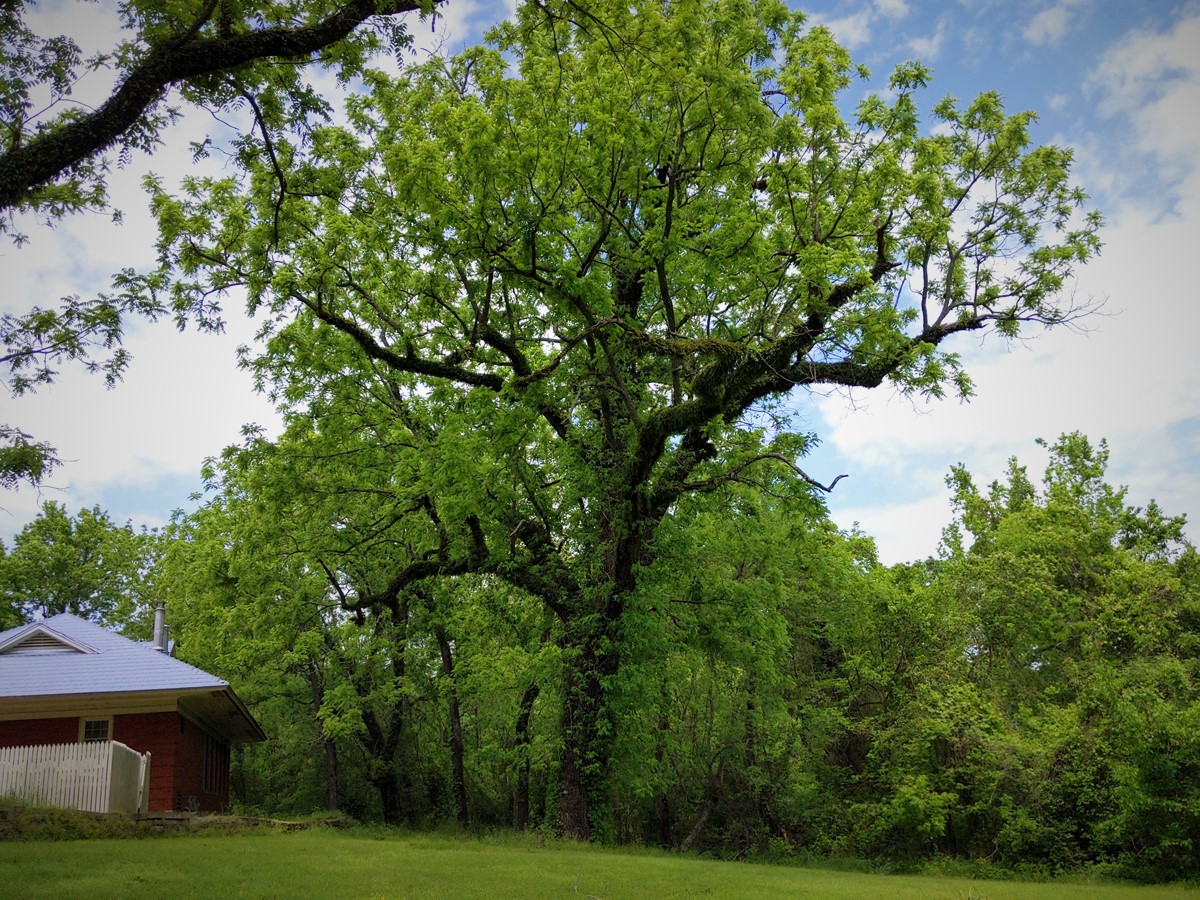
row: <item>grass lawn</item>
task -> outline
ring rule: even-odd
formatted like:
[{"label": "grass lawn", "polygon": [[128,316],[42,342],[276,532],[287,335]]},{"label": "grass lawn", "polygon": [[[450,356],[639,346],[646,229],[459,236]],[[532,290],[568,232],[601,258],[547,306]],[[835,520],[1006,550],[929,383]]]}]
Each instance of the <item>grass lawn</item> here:
[{"label": "grass lawn", "polygon": [[1200,896],[1200,891],[1179,886],[1138,887],[1097,883],[1029,883],[864,874],[804,868],[709,861],[667,854],[629,853],[550,842],[541,847],[533,838],[510,840],[336,832],[322,829],[290,833],[190,835],[141,839],[9,842],[0,844],[0,897],[33,898],[239,898],[586,898],[858,898],[977,900],[1024,900],[1031,897],[1070,900],[1152,900]]}]

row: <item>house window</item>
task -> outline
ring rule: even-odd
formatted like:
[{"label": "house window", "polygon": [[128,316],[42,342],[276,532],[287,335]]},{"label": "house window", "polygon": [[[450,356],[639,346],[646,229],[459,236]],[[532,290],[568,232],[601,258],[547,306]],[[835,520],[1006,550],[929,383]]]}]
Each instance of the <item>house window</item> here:
[{"label": "house window", "polygon": [[206,793],[221,794],[227,790],[227,783],[230,761],[228,746],[210,735],[205,734],[203,788]]},{"label": "house window", "polygon": [[103,718],[80,718],[80,742],[99,742],[111,740],[112,724],[112,717]]}]

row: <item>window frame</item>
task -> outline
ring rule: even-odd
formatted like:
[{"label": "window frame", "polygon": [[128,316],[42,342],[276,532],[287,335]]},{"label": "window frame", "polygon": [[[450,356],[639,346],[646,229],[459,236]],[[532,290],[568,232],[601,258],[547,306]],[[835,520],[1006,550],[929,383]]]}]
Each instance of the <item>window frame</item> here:
[{"label": "window frame", "polygon": [[[113,740],[113,715],[106,716],[81,716],[79,722],[78,743],[99,743]],[[87,738],[87,725],[100,722],[105,723],[105,736],[102,738]]]}]

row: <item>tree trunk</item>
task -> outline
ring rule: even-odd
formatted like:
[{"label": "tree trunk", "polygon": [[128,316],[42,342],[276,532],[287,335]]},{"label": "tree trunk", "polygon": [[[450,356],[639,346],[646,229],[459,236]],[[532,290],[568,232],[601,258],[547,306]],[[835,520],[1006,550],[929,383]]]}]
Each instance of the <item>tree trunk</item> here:
[{"label": "tree trunk", "polygon": [[593,670],[577,660],[568,663],[565,675],[563,706],[563,751],[560,766],[561,791],[559,813],[563,831],[570,837],[583,841],[590,840],[591,832],[589,795],[593,792],[595,769],[588,757],[593,754],[600,707],[600,686]]},{"label": "tree trunk", "polygon": [[[643,561],[642,554],[657,522],[637,518],[631,506],[617,499],[608,513],[601,512],[600,546],[604,548],[604,582],[595,585],[590,596],[579,596],[564,633],[563,752],[561,763],[560,821],[567,836],[589,841],[597,824],[608,824],[609,806],[606,789],[616,728],[607,690],[620,668],[621,622],[628,598],[636,586],[636,569]],[[633,492],[627,485],[614,496],[627,499]]]},{"label": "tree trunk", "polygon": [[540,692],[539,685],[535,682],[529,685],[523,694],[515,727],[515,748],[519,757],[513,803],[514,824],[517,830],[524,830],[528,827],[530,812],[530,784],[531,762],[529,755],[529,724],[533,706]]},{"label": "tree trunk", "polygon": [[440,648],[443,672],[449,683],[449,717],[451,729],[450,742],[452,765],[453,790],[457,821],[461,828],[468,828],[469,822],[467,795],[465,781],[464,748],[460,706],[454,677],[452,649],[444,629],[439,625],[434,627],[434,632]]},{"label": "tree trunk", "polygon": [[[669,800],[665,790],[661,790],[656,796],[654,802],[655,814],[657,822],[658,842],[662,848],[667,849],[672,848],[671,835],[671,825]],[[660,770],[665,756],[665,735],[669,728],[669,722],[665,714],[660,713],[660,717],[658,725],[658,737],[655,750],[655,760]],[[665,705],[665,692],[662,701]]]},{"label": "tree trunk", "polygon": [[323,737],[325,785],[325,810],[332,812],[338,810],[338,765],[336,747],[333,741]]},{"label": "tree trunk", "polygon": [[723,781],[724,759],[717,761],[716,771],[710,774],[700,812],[693,826],[678,847],[680,852],[686,852],[690,850],[703,834],[714,808],[716,801],[723,789]]},{"label": "tree trunk", "polygon": [[[403,799],[411,793],[407,786],[402,795],[401,780],[411,778],[409,769],[398,764],[398,753],[406,725],[407,702],[401,697],[391,704],[382,720],[369,705],[362,710],[362,717],[365,733],[358,738],[367,760],[369,780],[379,793],[385,822],[389,824],[399,824],[403,810],[407,809],[410,819],[414,813],[411,803],[403,804]],[[409,610],[406,598],[393,613],[396,632],[391,635],[391,676],[395,683],[402,683],[405,675],[406,659],[405,655]],[[352,679],[355,689],[365,700],[369,698],[373,686],[368,680]]]},{"label": "tree trunk", "polygon": [[571,838],[590,841],[596,824],[606,821],[608,811],[605,790],[611,758],[614,725],[606,687],[618,670],[617,644],[613,639],[617,624],[616,604],[609,603],[600,628],[568,644],[565,665],[563,706],[563,752],[560,771],[561,786],[560,817],[563,830]]},{"label": "tree trunk", "polygon": [[338,807],[337,766],[336,744],[326,736],[320,724],[320,712],[323,701],[323,685],[316,664],[310,664],[308,672],[311,694],[311,700],[314,718],[317,722],[323,751],[323,764],[325,793],[324,808],[328,811],[336,811]]},{"label": "tree trunk", "polygon": [[697,819],[689,833],[680,844],[678,848],[680,852],[688,852],[703,833],[711,814],[715,802],[713,794],[709,791],[706,795]]},{"label": "tree trunk", "polygon": [[746,702],[745,733],[746,770],[752,781],[756,809],[760,819],[772,836],[784,835],[785,831],[772,809],[771,804],[768,774],[763,772],[757,753],[757,744],[756,705],[753,698],[756,687],[755,679],[751,677],[748,683],[747,690],[749,695]]},{"label": "tree trunk", "polygon": [[402,805],[400,798],[400,793],[393,770],[390,767],[378,777],[372,779],[372,783],[380,795],[383,817],[385,823],[390,825],[401,824]]}]

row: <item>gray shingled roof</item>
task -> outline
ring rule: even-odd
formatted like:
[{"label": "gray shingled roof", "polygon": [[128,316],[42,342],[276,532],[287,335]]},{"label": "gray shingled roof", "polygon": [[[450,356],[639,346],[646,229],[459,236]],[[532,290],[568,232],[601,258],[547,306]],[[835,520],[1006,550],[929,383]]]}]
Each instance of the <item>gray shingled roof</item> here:
[{"label": "gray shingled roof", "polygon": [[[0,633],[0,698],[156,691],[183,691],[191,689],[228,689],[227,682],[153,648],[150,644],[133,641],[68,612]],[[25,633],[36,630],[41,625],[52,637],[57,634],[96,652],[48,648],[5,653],[2,648]],[[37,644],[48,643],[40,638]]]},{"label": "gray shingled roof", "polygon": [[135,642],[71,614],[62,614],[0,633],[0,712],[27,714],[32,710],[56,712],[107,707],[120,711],[123,702],[144,703],[148,697],[165,701],[213,734],[235,744],[265,740],[265,733],[227,682],[157,650],[149,643]]}]

